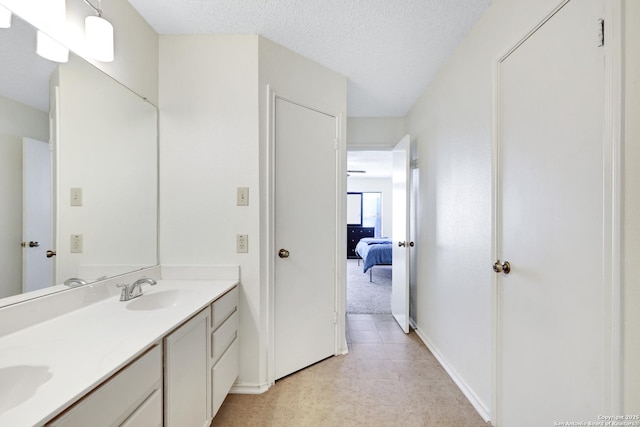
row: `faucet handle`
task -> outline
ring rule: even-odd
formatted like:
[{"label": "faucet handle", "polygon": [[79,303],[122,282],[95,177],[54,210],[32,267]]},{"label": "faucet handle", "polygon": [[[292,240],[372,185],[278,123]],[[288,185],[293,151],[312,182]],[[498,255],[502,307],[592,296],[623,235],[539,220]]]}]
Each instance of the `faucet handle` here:
[{"label": "faucet handle", "polygon": [[129,298],[129,285],[125,284],[117,284],[116,286],[122,289],[120,297],[120,301],[127,301]]}]

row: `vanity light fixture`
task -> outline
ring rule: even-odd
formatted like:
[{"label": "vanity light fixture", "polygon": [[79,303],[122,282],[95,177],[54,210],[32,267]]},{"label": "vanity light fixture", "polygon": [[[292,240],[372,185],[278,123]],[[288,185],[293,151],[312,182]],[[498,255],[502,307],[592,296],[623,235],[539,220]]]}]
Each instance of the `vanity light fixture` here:
[{"label": "vanity light fixture", "polygon": [[112,62],[114,59],[114,37],[112,24],[102,17],[101,2],[102,1],[98,0],[98,6],[96,7],[87,0],[83,1],[92,8],[96,12],[97,16],[89,16],[85,18],[85,39],[87,46],[89,56],[101,62]]},{"label": "vanity light fixture", "polygon": [[[50,28],[55,30],[64,28],[66,17],[66,7],[65,0],[38,0],[37,10],[40,17],[40,21],[48,23],[44,28]],[[38,29],[36,43],[36,51],[38,55],[46,59],[57,62],[67,62],[69,57],[69,49],[42,31]]]},{"label": "vanity light fixture", "polygon": [[10,10],[5,7],[1,5],[0,6],[0,28],[9,28],[11,27],[12,19],[12,14]]},{"label": "vanity light fixture", "polygon": [[39,30],[37,31],[36,50],[37,54],[42,57],[49,60],[61,63],[68,62],[69,56],[69,49],[52,38],[43,32]]}]

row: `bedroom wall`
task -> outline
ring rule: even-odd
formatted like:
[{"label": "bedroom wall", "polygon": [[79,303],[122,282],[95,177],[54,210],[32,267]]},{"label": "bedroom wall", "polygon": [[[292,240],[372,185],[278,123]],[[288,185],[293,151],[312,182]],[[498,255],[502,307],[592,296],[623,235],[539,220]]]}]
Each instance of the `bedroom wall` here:
[{"label": "bedroom wall", "polygon": [[392,226],[392,183],[391,178],[363,178],[352,176],[347,178],[347,192],[382,192],[382,236],[391,236]]},{"label": "bedroom wall", "polygon": [[559,4],[559,0],[494,0],[483,16],[443,66],[407,116],[407,131],[416,145],[419,160],[418,215],[417,287],[415,320],[420,333],[445,362],[449,370],[481,413],[488,419],[492,405],[492,319],[491,220],[492,110],[495,61]]}]

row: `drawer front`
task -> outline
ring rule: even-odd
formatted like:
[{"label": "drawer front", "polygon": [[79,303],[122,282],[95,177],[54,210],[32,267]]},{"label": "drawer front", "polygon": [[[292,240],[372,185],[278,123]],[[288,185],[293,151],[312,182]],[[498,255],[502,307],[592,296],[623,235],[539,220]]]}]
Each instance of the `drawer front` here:
[{"label": "drawer front", "polygon": [[[74,405],[65,413],[47,425],[68,427],[105,426],[118,425],[133,413],[156,390],[162,390],[162,346],[158,345],[125,368]],[[157,416],[162,417],[161,406],[160,404]]]},{"label": "drawer front", "polygon": [[237,336],[238,324],[238,311],[236,310],[229,318],[212,333],[211,338],[211,356],[213,360],[214,365],[220,357],[225,351]]},{"label": "drawer front", "polygon": [[163,412],[162,389],[157,389],[135,410],[133,414],[122,423],[120,427],[162,427],[163,423]]},{"label": "drawer front", "polygon": [[236,339],[222,356],[212,369],[212,413],[214,416],[222,404],[238,375],[238,339]]},{"label": "drawer front", "polygon": [[212,304],[212,321],[211,325],[214,330],[218,328],[233,312],[237,310],[238,302],[238,287],[236,286]]}]

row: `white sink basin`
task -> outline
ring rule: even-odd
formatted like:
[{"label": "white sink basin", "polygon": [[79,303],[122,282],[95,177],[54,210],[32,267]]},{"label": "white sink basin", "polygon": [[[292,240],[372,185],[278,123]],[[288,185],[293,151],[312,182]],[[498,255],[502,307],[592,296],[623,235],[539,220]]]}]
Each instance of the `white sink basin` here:
[{"label": "white sink basin", "polygon": [[0,368],[0,414],[1,414],[21,404],[35,394],[39,387],[51,379],[53,375],[49,370],[49,366],[38,366],[20,365]]},{"label": "white sink basin", "polygon": [[191,295],[193,292],[189,290],[169,290],[146,294],[145,294],[126,304],[127,309],[144,311],[164,309],[177,306]]}]

